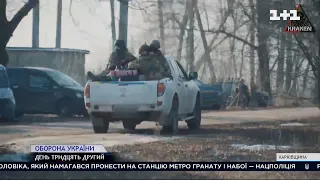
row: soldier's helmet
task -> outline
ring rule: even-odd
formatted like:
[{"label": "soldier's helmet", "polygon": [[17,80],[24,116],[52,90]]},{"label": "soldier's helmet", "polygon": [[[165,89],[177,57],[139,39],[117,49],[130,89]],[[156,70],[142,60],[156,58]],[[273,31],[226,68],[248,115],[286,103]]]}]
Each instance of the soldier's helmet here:
[{"label": "soldier's helmet", "polygon": [[150,47],[157,49],[160,49],[161,45],[160,47],[160,41],[158,40],[153,40],[150,45]]},{"label": "soldier's helmet", "polygon": [[146,44],[142,45],[139,49],[139,53],[140,55],[144,55],[149,52],[150,47]]},{"label": "soldier's helmet", "polygon": [[126,48],[126,44],[124,40],[121,40],[119,39],[115,41],[114,45],[116,49],[125,49]]}]

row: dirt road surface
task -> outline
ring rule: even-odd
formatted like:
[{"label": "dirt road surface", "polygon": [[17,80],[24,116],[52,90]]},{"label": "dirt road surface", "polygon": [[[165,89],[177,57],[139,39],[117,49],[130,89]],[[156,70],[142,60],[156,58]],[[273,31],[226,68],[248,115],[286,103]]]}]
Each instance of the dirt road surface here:
[{"label": "dirt road surface", "polygon": [[[92,132],[92,128],[90,120],[81,118],[75,119],[57,120],[57,118],[51,118],[49,117],[30,120],[30,117],[26,116],[18,124],[0,124],[0,144],[14,144],[15,148],[20,151],[28,151],[31,144],[103,144],[107,146],[148,142],[174,138],[179,138],[177,137],[169,137],[159,136],[159,131],[161,127],[156,127],[154,123],[147,122],[140,124],[137,128],[140,133],[134,134],[125,133],[121,123],[111,123],[109,134],[95,134]],[[316,108],[289,108],[287,109],[280,109],[260,110],[254,111],[250,110],[244,111],[229,111],[227,112],[207,111],[202,114],[202,125],[227,124],[252,122],[261,121],[272,121],[282,119],[282,120],[303,119],[310,117],[320,117],[320,110]],[[154,135],[146,135],[142,132],[145,130],[154,130]],[[180,128],[186,129],[185,122],[180,122]]]}]

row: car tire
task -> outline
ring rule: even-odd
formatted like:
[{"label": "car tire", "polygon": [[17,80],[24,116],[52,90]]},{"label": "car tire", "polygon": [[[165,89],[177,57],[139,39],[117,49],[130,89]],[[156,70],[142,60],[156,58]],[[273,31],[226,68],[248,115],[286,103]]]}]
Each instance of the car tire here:
[{"label": "car tire", "polygon": [[95,133],[99,134],[103,133],[107,133],[109,128],[109,121],[108,121],[105,119],[101,117],[90,116],[90,117],[93,127],[94,134]]},{"label": "car tire", "polygon": [[15,112],[15,117],[18,118],[24,116],[24,113],[22,112]]},{"label": "car tire", "polygon": [[200,101],[199,97],[197,97],[194,108],[193,114],[194,118],[187,121],[187,125],[189,129],[196,130],[194,129],[199,129],[201,125],[201,108]]},{"label": "car tire", "polygon": [[179,121],[178,111],[179,103],[178,98],[175,97],[172,102],[172,105],[169,114],[167,116],[167,122],[170,124],[163,126],[163,131],[167,133],[175,134],[177,133],[179,129],[178,125]]},{"label": "car tire", "polygon": [[214,105],[213,106],[213,110],[221,110],[221,108],[222,108],[220,104],[216,104]]},{"label": "car tire", "polygon": [[71,117],[73,116],[72,112],[70,108],[71,102],[66,100],[62,100],[64,101],[60,101],[57,106],[56,114],[60,117],[65,118]]},{"label": "car tire", "polygon": [[15,112],[13,111],[9,112],[6,112],[5,116],[1,117],[1,119],[5,122],[9,122],[7,123],[13,122],[17,122],[17,119],[15,117]]},{"label": "car tire", "polygon": [[87,118],[91,116],[90,115],[88,112],[84,112],[83,115],[83,117]]},{"label": "car tire", "polygon": [[135,130],[136,129],[136,125],[138,125],[134,122],[130,121],[123,121],[122,123],[125,130]]}]

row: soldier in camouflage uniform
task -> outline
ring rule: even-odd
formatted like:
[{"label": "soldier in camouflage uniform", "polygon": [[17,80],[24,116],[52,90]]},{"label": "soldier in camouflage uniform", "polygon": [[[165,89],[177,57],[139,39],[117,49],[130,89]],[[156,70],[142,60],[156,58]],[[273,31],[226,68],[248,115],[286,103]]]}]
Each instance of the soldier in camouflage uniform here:
[{"label": "soldier in camouflage uniform", "polygon": [[114,45],[115,49],[115,51],[111,53],[107,67],[103,72],[96,76],[94,75],[90,72],[87,73],[88,77],[92,79],[96,79],[100,77],[107,76],[105,75],[109,74],[110,70],[114,70],[117,68],[121,69],[119,68],[125,67],[127,66],[129,62],[136,60],[136,57],[131,54],[128,50],[127,48],[124,40],[116,40]]},{"label": "soldier in camouflage uniform", "polygon": [[136,60],[136,57],[131,54],[128,50],[127,48],[124,40],[117,40],[115,43],[115,51],[110,55],[109,60],[107,67],[107,69],[112,70],[113,70],[116,68],[126,67],[129,62]]},{"label": "soldier in camouflage uniform", "polygon": [[157,40],[153,40],[151,44],[150,45],[150,51],[151,55],[155,56],[155,57],[160,65],[161,67],[160,71],[163,73],[163,76],[167,77],[171,75],[170,68],[168,63],[165,57],[161,51],[159,50],[160,48],[160,42]]},{"label": "soldier in camouflage uniform", "polygon": [[144,75],[145,80],[158,80],[164,78],[160,70],[161,69],[161,65],[158,62],[156,58],[154,58],[154,56],[150,54],[150,47],[147,45],[145,44],[140,47],[139,52],[140,55],[139,59],[129,63],[128,68],[131,69],[137,69],[139,73]]}]

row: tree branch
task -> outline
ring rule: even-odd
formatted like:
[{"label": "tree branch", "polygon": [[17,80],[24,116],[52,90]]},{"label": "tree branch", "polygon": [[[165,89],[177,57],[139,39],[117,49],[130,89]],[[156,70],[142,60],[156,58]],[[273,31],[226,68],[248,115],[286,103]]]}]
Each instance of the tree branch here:
[{"label": "tree branch", "polygon": [[24,4],[24,5],[14,16],[11,20],[8,25],[8,33],[7,42],[8,42],[13,33],[17,27],[18,25],[25,16],[35,7],[39,5],[39,0],[28,0],[28,2]]},{"label": "tree branch", "polygon": [[224,30],[205,30],[205,32],[216,33],[221,33],[226,35],[227,36],[235,39],[242,42],[243,43],[255,49],[256,49],[259,47],[257,46],[253,44],[252,44],[246,40],[239,37],[231,33],[227,32]]},{"label": "tree branch", "polygon": [[302,41],[298,38],[296,34],[294,34],[294,36],[296,40],[299,43],[297,43],[298,45],[301,49],[304,55],[308,61],[312,69],[312,72],[313,70],[315,76],[318,77],[317,70],[315,63],[312,61],[313,59],[311,55],[308,51],[308,49]]}]

